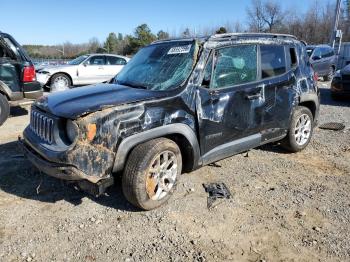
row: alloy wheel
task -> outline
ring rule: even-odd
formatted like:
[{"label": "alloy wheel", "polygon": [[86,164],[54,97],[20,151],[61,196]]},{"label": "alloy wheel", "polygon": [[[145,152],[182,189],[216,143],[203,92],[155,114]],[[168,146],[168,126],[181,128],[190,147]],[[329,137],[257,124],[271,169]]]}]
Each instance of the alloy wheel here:
[{"label": "alloy wheel", "polygon": [[306,144],[310,138],[312,125],[310,117],[306,114],[302,114],[296,123],[295,130],[294,128],[295,133],[295,137],[296,143],[300,146],[302,146]]},{"label": "alloy wheel", "polygon": [[177,174],[177,167],[178,169],[177,158],[174,152],[168,151],[164,151],[154,157],[149,167],[147,172],[146,183],[146,187],[147,193],[150,199],[158,201],[165,197],[170,191],[173,187],[175,183]]}]

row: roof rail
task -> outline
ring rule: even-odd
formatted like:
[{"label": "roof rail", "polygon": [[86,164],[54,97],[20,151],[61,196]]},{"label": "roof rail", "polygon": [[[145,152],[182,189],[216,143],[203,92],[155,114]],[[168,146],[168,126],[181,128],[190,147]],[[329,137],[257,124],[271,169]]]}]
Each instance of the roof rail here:
[{"label": "roof rail", "polygon": [[235,38],[242,37],[260,37],[279,38],[290,38],[297,39],[296,37],[292,35],[285,34],[261,33],[226,33],[224,34],[216,34],[210,37],[210,39],[219,39],[232,38],[237,37]]}]

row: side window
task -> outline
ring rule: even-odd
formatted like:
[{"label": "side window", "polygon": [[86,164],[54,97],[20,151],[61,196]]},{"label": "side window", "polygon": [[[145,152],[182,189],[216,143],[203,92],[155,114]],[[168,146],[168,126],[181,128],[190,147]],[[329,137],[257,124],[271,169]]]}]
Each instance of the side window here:
[{"label": "side window", "polygon": [[211,88],[222,88],[250,82],[257,80],[257,45],[240,45],[236,46],[225,48],[220,49],[216,51],[213,75],[212,79]]},{"label": "side window", "polygon": [[122,58],[118,57],[110,56],[106,56],[107,65],[124,65],[126,64],[126,60]]},{"label": "side window", "polygon": [[313,58],[317,57],[322,58],[322,56],[321,49],[319,48],[315,48],[314,52],[313,53],[312,58]]},{"label": "side window", "polygon": [[[12,57],[12,59],[17,59],[17,58],[19,55],[18,51],[15,45],[14,44],[9,38],[5,37],[3,38],[6,44],[10,47],[12,51],[17,57]],[[2,52],[5,53],[7,52]]]},{"label": "side window", "polygon": [[285,57],[284,46],[282,46],[264,45],[260,47],[261,55],[261,69],[262,79],[277,76],[285,73],[286,71],[286,64]]},{"label": "side window", "polygon": [[332,48],[328,47],[326,48],[325,49],[325,55],[323,56],[322,54],[322,57],[330,57],[334,56],[334,50]]},{"label": "side window", "polygon": [[208,61],[206,66],[205,68],[203,80],[202,82],[202,86],[209,87],[210,85],[212,73],[213,61],[213,54],[211,54]]},{"label": "side window", "polygon": [[295,68],[297,66],[298,62],[296,50],[293,46],[292,48],[289,48],[290,62],[290,66],[291,68]]},{"label": "side window", "polygon": [[93,56],[88,60],[88,64],[91,65],[105,65],[105,60],[104,56]]},{"label": "side window", "polygon": [[321,57],[324,58],[329,57],[329,49],[324,47],[325,48],[321,48]]}]

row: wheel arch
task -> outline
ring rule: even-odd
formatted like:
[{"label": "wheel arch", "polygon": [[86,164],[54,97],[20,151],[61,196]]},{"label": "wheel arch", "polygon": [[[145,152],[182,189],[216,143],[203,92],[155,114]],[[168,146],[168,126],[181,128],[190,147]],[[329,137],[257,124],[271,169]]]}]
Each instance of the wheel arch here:
[{"label": "wheel arch", "polygon": [[8,100],[10,100],[11,95],[12,97],[12,92],[10,88],[4,83],[1,80],[0,82],[0,94],[4,95],[7,99]]},{"label": "wheel arch", "polygon": [[55,75],[62,74],[67,76],[70,80],[72,85],[73,85],[73,79],[69,73],[65,72],[55,72],[55,73],[51,75],[47,83],[49,86],[51,83],[52,79]]},{"label": "wheel arch", "polygon": [[305,94],[300,97],[299,106],[303,106],[307,108],[311,111],[314,121],[315,122],[317,122],[318,119],[320,102],[318,95],[316,93],[314,94]]},{"label": "wheel arch", "polygon": [[186,161],[183,162],[183,170],[187,172],[194,169],[199,165],[200,155],[200,151],[198,141],[194,131],[187,125],[179,123],[177,124],[172,124],[151,129],[131,136],[124,139],[120,144],[117,150],[113,168],[113,172],[118,172],[123,170],[129,155],[134,147],[140,144],[156,138],[164,137],[172,140],[179,146],[182,156]]}]

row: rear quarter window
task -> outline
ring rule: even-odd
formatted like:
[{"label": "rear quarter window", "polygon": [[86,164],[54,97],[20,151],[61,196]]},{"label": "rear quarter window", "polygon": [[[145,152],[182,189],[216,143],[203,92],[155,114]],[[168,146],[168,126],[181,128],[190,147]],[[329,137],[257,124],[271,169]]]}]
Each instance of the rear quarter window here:
[{"label": "rear quarter window", "polygon": [[286,61],[285,50],[284,46],[274,45],[262,45],[264,46],[260,46],[261,60],[261,73],[262,79],[268,78],[284,74],[286,71]]}]

